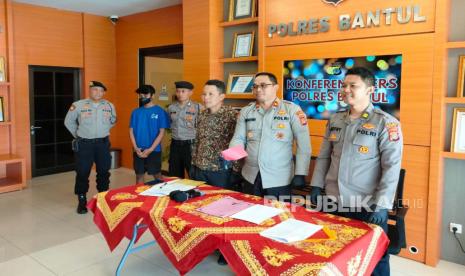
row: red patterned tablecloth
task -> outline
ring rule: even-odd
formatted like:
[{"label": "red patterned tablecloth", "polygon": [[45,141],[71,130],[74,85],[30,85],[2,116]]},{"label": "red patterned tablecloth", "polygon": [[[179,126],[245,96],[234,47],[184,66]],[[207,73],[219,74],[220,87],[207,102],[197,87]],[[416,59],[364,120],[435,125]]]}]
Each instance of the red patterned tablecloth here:
[{"label": "red patterned tablecloth", "polygon": [[[207,215],[195,210],[225,196],[229,196],[242,200],[263,205],[265,199],[206,185],[198,186],[206,194],[179,204],[166,197],[151,197],[138,195],[150,186],[139,185],[125,187],[98,194],[87,204],[94,214],[94,221],[104,236],[112,251],[124,237],[131,239],[134,225],[138,223],[147,224],[150,231],[165,254],[179,272],[184,275],[207,256],[217,249],[221,251],[233,271],[240,275],[370,275],[375,266],[388,246],[389,240],[380,227],[359,221],[317,212],[310,212],[302,207],[288,205],[276,201],[266,203],[287,210],[280,215],[270,219],[259,225],[229,218],[223,218]],[[288,244],[280,243],[260,236],[259,232],[289,218],[293,218],[324,226],[323,229],[307,240]]]}]

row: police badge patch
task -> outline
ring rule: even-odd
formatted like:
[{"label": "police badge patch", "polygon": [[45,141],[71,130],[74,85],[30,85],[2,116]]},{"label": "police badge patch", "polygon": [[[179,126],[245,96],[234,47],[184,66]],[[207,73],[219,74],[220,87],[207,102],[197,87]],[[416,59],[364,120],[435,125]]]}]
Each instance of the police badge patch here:
[{"label": "police badge patch", "polygon": [[336,6],[345,0],[322,0],[323,2],[329,4],[334,4],[332,5]]}]

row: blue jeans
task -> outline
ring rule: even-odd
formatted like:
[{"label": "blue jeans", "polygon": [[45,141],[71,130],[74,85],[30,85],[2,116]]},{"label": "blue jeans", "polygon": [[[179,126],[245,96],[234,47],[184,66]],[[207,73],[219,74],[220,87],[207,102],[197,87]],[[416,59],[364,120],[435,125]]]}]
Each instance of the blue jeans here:
[{"label": "blue jeans", "polygon": [[202,170],[194,166],[192,169],[193,174],[191,178],[198,181],[203,181],[210,185],[226,189],[231,189],[230,179],[231,171],[232,170],[222,170],[216,171]]}]

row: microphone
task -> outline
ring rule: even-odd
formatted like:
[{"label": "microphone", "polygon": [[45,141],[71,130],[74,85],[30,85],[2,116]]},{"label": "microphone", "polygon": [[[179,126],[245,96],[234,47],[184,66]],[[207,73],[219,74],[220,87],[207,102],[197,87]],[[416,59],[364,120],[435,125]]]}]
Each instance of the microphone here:
[{"label": "microphone", "polygon": [[190,189],[192,190],[184,191],[177,190],[170,192],[170,194],[169,195],[171,200],[173,200],[177,202],[183,202],[188,200],[189,199],[197,197],[204,195],[204,193],[199,191],[195,189]]}]

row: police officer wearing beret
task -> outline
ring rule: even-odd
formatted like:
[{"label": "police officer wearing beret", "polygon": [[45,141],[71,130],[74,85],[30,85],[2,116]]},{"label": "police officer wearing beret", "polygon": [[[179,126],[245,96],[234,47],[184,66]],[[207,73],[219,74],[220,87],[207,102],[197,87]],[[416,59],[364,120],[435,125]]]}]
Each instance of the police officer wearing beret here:
[{"label": "police officer wearing beret", "polygon": [[[248,183],[244,187],[244,192],[260,196],[268,195],[277,197],[282,196],[291,196],[291,186],[298,187],[305,185],[305,177],[308,173],[311,154],[310,139],[306,116],[299,106],[291,102],[277,99],[278,84],[277,79],[273,74],[266,72],[256,73],[254,80],[253,91],[256,97],[256,102],[252,102],[241,110],[233,138],[230,143],[230,148],[241,144],[245,148],[248,154],[242,169],[242,175]],[[296,148],[295,165],[293,159],[293,144],[295,140],[297,146]]]},{"label": "police officer wearing beret", "polygon": [[95,81],[91,81],[89,85],[89,98],[77,101],[72,104],[65,118],[64,124],[69,131],[74,137],[73,148],[75,152],[76,162],[76,179],[74,192],[78,197],[78,202],[77,213],[82,214],[87,213],[87,203],[86,194],[89,188],[89,177],[93,163],[95,162],[97,175],[96,179],[97,185],[97,189],[100,193],[109,189],[109,183],[111,162],[109,132],[116,122],[116,112],[113,104],[103,98],[107,89],[101,82]]},{"label": "police officer wearing beret", "polygon": [[[401,166],[402,152],[403,148],[402,135],[399,122],[393,117],[380,109],[375,109],[370,100],[371,96],[374,91],[375,79],[373,73],[364,68],[354,68],[347,71],[341,91],[345,102],[349,108],[332,115],[326,127],[326,131],[311,182],[312,189],[311,200],[313,204],[317,204],[324,188],[327,196],[335,200],[339,211],[335,214],[380,225],[386,233],[387,231],[388,209],[392,208],[392,204],[394,200]],[[389,275],[389,254],[386,252],[371,275]],[[341,210],[340,206],[347,207]]]},{"label": "police officer wearing beret", "polygon": [[186,170],[189,174],[191,170],[191,162],[192,146],[195,140],[196,134],[196,124],[200,111],[202,108],[200,104],[191,100],[192,92],[194,88],[193,84],[187,81],[175,81],[177,102],[171,104],[168,108],[168,112],[170,116],[171,123],[172,137],[170,148],[169,167],[169,175],[184,178]]}]

